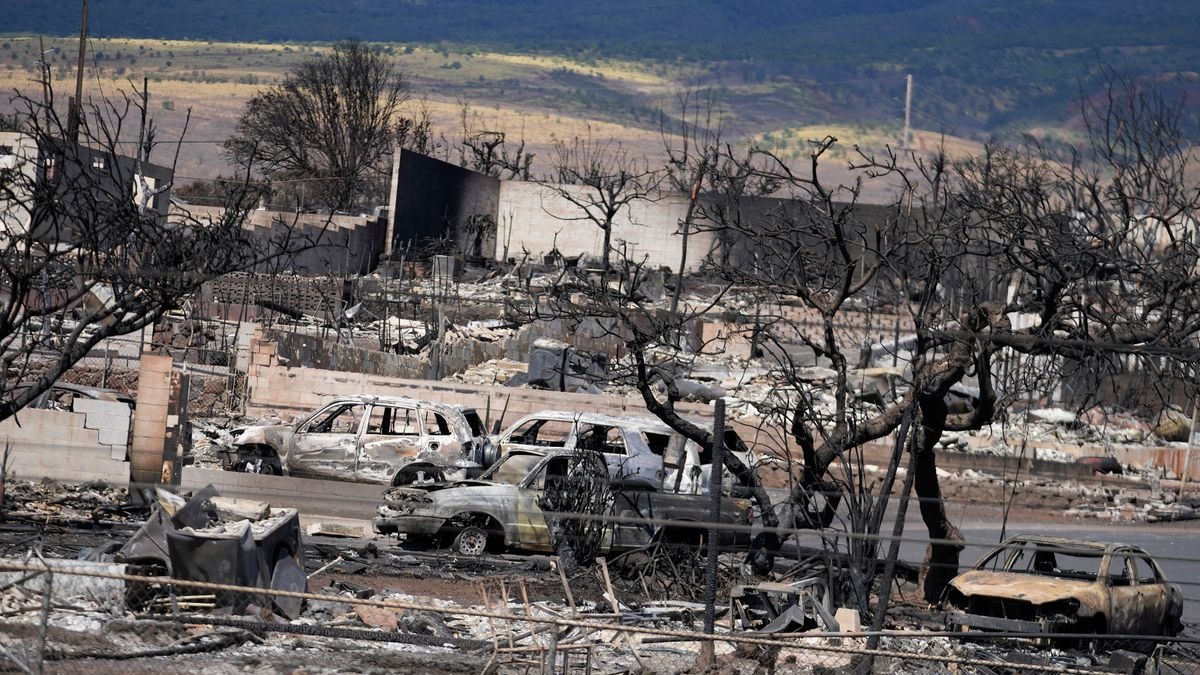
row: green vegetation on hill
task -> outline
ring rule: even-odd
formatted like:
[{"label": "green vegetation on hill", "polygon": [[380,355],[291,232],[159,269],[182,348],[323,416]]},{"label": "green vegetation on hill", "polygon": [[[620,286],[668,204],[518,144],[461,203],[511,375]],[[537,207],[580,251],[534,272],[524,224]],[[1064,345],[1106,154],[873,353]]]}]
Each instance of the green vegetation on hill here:
[{"label": "green vegetation on hill", "polygon": [[[779,0],[607,0],[254,0],[100,0],[92,3],[91,27],[94,35],[211,40],[296,42],[327,41],[353,36],[370,41],[453,46],[454,51],[491,50],[513,53],[568,54],[580,60],[613,58],[703,64],[696,84],[726,86],[733,98],[767,97],[764,106],[803,110],[804,121],[894,121],[902,108],[904,73],[913,73],[918,85],[917,125],[963,136],[1001,135],[1033,126],[1068,124],[1082,85],[1086,91],[1088,73],[1102,62],[1141,76],[1174,82],[1183,90],[1198,88],[1200,12],[1189,1],[1165,0],[1138,3],[1110,0],[861,0],[854,2]],[[78,29],[78,5],[65,0],[6,0],[0,32],[66,35]],[[588,98],[575,102],[586,106],[605,105],[605,82],[567,72],[580,81],[571,89]],[[624,101],[607,103],[633,119],[647,116],[647,109]]]}]

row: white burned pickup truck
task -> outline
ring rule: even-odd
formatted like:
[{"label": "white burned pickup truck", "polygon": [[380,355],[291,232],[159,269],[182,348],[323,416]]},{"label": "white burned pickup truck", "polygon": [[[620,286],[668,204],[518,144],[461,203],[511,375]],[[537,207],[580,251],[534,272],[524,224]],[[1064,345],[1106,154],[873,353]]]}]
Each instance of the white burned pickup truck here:
[{"label": "white burned pickup truck", "polygon": [[[377,533],[404,535],[409,542],[447,546],[464,555],[478,555],[488,550],[552,551],[553,546],[541,499],[548,486],[568,479],[583,466],[601,480],[609,479],[604,461],[580,462],[575,452],[540,452],[529,450],[513,450],[476,480],[403,486],[389,489],[372,525]],[[697,543],[706,535],[710,501],[709,496],[660,492],[644,482],[622,480],[614,483],[612,505],[607,514],[596,514],[609,519],[603,549],[612,553],[642,547],[657,539],[670,542]],[[737,526],[722,529],[721,546],[744,546],[749,542],[750,516],[750,500],[725,496],[721,498],[721,524]]]}]

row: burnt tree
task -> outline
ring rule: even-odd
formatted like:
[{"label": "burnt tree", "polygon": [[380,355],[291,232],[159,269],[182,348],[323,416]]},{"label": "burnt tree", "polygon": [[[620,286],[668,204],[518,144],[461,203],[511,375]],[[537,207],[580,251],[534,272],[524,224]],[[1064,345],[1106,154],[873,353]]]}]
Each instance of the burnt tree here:
[{"label": "burnt tree", "polygon": [[[73,125],[59,113],[48,77],[34,96],[16,92],[10,100],[16,111],[0,156],[0,419],[11,417],[42,394],[83,357],[108,338],[129,334],[150,326],[207,282],[223,275],[285,260],[312,247],[319,231],[303,237],[288,223],[280,223],[265,236],[242,226],[261,193],[247,178],[220,182],[219,197],[223,208],[217,217],[195,218],[185,211],[166,214],[173,169],[149,164],[161,142],[148,113],[149,93],[144,89],[81,105],[76,140],[69,131]],[[166,144],[177,158],[179,143]],[[132,147],[132,157],[118,150]]]},{"label": "burnt tree", "polygon": [[344,210],[380,199],[386,193],[385,186],[390,166],[384,159],[398,143],[426,145],[431,133],[427,119],[401,119],[400,108],[410,95],[407,82],[385,55],[356,40],[337,42],[328,53],[321,53],[298,64],[281,82],[252,96],[237,123],[236,132],[225,142],[224,153],[235,164],[275,183],[278,189],[291,192],[299,207]]},{"label": "burnt tree", "polygon": [[[840,591],[847,602],[868,610],[878,557],[876,540],[906,452],[912,454],[912,483],[931,542],[923,595],[934,602],[957,569],[962,538],[947,514],[936,475],[937,443],[944,432],[982,429],[1024,400],[1047,401],[1062,385],[1074,385],[1075,410],[1111,400],[1112,383],[1124,378],[1143,381],[1142,398],[1195,394],[1200,290],[1197,208],[1200,202],[1179,105],[1153,89],[1106,71],[1097,95],[1083,100],[1080,117],[1087,132],[1084,142],[1063,152],[1029,141],[1016,146],[991,146],[973,158],[852,152],[853,184],[826,184],[823,171],[839,141],[830,137],[814,140],[807,161],[798,167],[768,151],[720,146],[693,155],[707,158],[690,231],[709,235],[720,244],[707,264],[708,285],[673,312],[635,293],[646,272],[637,261],[623,261],[620,292],[588,287],[584,278],[560,277],[564,291],[537,298],[536,310],[605,324],[628,348],[613,375],[638,389],[649,411],[696,442],[707,443],[709,432],[675,412],[690,362],[728,348],[721,339],[683,345],[684,326],[715,319],[754,336],[753,345],[775,384],[765,400],[756,401],[765,434],[774,436],[776,459],[792,467],[791,497],[768,550],[793,531],[815,530],[847,556]],[[893,435],[893,451],[881,477],[866,471],[866,445]],[[884,183],[896,197],[887,204],[864,204],[862,190],[871,181]],[[748,185],[772,185],[772,200],[761,199]]]}]

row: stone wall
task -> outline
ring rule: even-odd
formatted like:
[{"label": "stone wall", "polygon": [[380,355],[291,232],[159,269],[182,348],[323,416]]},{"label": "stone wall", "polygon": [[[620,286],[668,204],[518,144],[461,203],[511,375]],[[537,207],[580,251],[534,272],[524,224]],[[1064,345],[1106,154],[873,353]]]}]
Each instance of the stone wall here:
[{"label": "stone wall", "polygon": [[[612,337],[611,332],[590,319],[576,325],[556,319],[525,325],[492,342],[466,337],[454,332],[449,333],[443,347],[439,373],[441,377],[449,376],[490,360],[503,358],[521,362],[527,362],[535,341],[545,338],[569,344],[583,351],[617,358],[624,354],[623,342]],[[343,344],[311,336],[279,330],[266,330],[263,335],[277,344],[277,354],[286,365],[346,372],[368,373],[398,378],[420,379],[430,376],[430,360],[427,352],[420,355],[405,355]]]}]

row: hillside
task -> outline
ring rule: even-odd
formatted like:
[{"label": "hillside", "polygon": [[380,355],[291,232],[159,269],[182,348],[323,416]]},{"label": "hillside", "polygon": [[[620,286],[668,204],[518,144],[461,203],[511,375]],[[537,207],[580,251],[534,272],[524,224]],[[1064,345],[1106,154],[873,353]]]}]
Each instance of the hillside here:
[{"label": "hillside", "polygon": [[[230,0],[106,0],[92,3],[91,29],[96,36],[283,42],[327,41],[352,36],[374,41],[439,46],[454,50],[566,56],[586,62],[611,59],[697,67],[692,82],[728,87],[730,107],[743,109],[742,99],[765,99],[766,117],[778,117],[773,108],[793,109],[800,118],[792,123],[892,121],[902,104],[904,72],[916,76],[923,127],[976,137],[1013,134],[1035,125],[1059,125],[1071,121],[1071,105],[1099,60],[1188,89],[1197,87],[1194,66],[1200,53],[1194,38],[1200,28],[1200,15],[1192,3],[1176,0],[1137,4],[1112,0],[1013,0],[1002,4],[980,0],[864,0],[854,3],[747,0],[665,0],[661,2],[553,0],[257,0],[252,3]],[[78,3],[61,0],[7,0],[0,32],[65,35],[78,30]],[[604,103],[604,88],[585,80],[577,88]]]},{"label": "hillside", "polygon": [[[410,115],[425,108],[451,145],[461,132],[462,102],[469,102],[469,118],[476,128],[506,131],[512,139],[524,139],[535,154],[535,175],[547,175],[553,140],[584,136],[614,139],[656,165],[664,162],[660,114],[674,114],[678,89],[705,72],[697,66],[647,61],[608,60],[381,45],[410,80],[414,96],[406,108]],[[218,153],[248,98],[264,86],[278,81],[291,66],[326,46],[93,38],[90,42],[84,80],[85,98],[109,96],[149,77],[152,113],[164,141],[177,138],[189,106],[192,111],[188,137],[179,159],[180,182],[210,178],[230,170]],[[763,144],[786,156],[801,157],[809,139],[832,134],[844,142],[829,158],[830,180],[844,178],[848,148],[857,143],[871,151],[898,139],[903,116],[871,122],[820,121],[816,105],[790,101],[788,90],[760,87],[725,87],[723,110],[730,141]],[[35,80],[39,68],[37,38],[0,38],[0,90],[41,96]],[[73,83],[76,42],[69,38],[45,40],[47,61],[61,102]],[[929,148],[941,142],[940,133],[918,125],[913,145]],[[948,138],[948,147],[957,154],[979,147],[966,139]],[[0,114],[13,106],[10,96],[0,96]],[[896,91],[902,97],[904,81],[898,80]],[[165,152],[156,161],[168,161]]]}]

